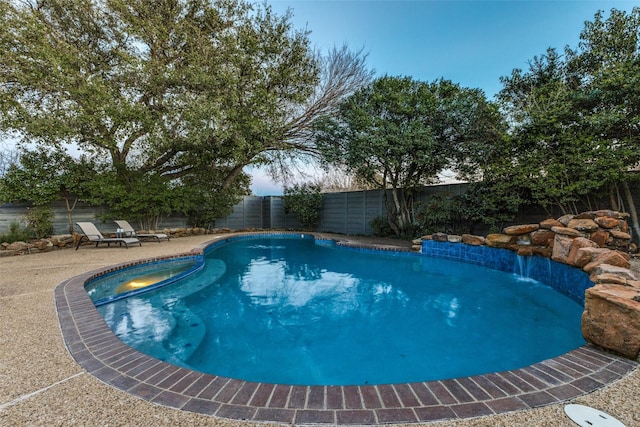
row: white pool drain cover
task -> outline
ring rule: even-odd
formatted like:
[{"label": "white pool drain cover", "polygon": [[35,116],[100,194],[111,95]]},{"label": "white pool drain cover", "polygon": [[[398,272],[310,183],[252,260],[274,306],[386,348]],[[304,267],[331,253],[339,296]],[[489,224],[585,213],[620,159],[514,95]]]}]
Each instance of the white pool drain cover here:
[{"label": "white pool drain cover", "polygon": [[594,408],[582,405],[574,404],[566,405],[564,409],[567,416],[581,427],[626,427],[623,423],[608,414]]}]

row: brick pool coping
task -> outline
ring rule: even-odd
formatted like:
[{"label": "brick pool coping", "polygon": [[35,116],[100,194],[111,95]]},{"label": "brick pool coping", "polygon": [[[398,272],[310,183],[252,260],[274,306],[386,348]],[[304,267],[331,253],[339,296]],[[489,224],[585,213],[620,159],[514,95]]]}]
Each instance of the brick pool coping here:
[{"label": "brick pool coping", "polygon": [[[599,389],[625,376],[638,366],[635,362],[604,352],[589,344],[559,356],[521,369],[446,380],[397,384],[353,386],[296,386],[250,382],[202,373],[167,363],[146,355],[126,345],[115,336],[95,307],[84,288],[85,281],[105,272],[153,260],[140,260],[78,275],[59,284],[55,290],[55,301],[64,342],[73,358],[90,374],[103,382],[137,397],[159,405],[227,419],[289,424],[360,424],[410,423],[469,418],[506,413],[564,402]],[[199,254],[211,242],[207,242],[190,253],[153,259],[168,259]],[[389,249],[370,245],[370,249]]]}]

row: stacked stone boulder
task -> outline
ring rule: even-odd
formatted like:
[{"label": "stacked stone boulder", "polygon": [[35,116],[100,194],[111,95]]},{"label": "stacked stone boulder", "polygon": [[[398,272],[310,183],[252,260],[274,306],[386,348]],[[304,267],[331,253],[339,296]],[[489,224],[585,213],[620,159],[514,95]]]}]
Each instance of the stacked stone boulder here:
[{"label": "stacked stone boulder", "polygon": [[[37,239],[28,242],[20,241],[10,243],[4,242],[0,242],[0,257],[5,257],[19,255],[33,254],[67,248],[74,248],[82,235],[75,233],[71,234],[56,235],[47,238]],[[198,227],[190,228],[181,227],[183,228],[168,228],[161,230],[141,230],[140,233],[163,233],[173,238],[185,237],[197,235],[217,234],[231,231],[228,229],[207,229]],[[105,233],[105,237],[116,237],[114,233]],[[95,245],[93,243],[86,241],[82,245]]]},{"label": "stacked stone boulder", "polygon": [[74,236],[70,234],[65,234],[63,235],[57,235],[28,242],[16,241],[18,242],[8,243],[4,242],[0,243],[0,257],[46,252],[67,247],[72,247],[75,243]]},{"label": "stacked stone boulder", "polygon": [[585,296],[585,308],[582,318],[582,334],[587,341],[632,359],[640,359],[640,275],[631,269],[631,254],[637,251],[637,246],[632,242],[627,221],[629,214],[609,210],[588,211],[577,215],[566,215],[556,219],[548,219],[537,224],[529,224],[506,227],[502,233],[489,234],[485,237],[470,235],[455,236],[438,233],[422,238],[437,241],[459,242],[474,245],[482,245],[513,250],[523,256],[543,256],[585,271],[595,285],[587,290]]}]

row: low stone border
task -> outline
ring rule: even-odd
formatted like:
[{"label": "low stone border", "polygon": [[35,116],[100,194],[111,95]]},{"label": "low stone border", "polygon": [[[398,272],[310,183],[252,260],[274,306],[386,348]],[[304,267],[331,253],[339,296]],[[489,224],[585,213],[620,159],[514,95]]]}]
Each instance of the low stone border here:
[{"label": "low stone border", "polygon": [[[589,344],[568,353],[521,369],[449,380],[370,386],[292,386],[249,382],[201,373],[166,363],[141,353],[126,345],[114,335],[94,306],[84,288],[85,281],[114,268],[123,268],[131,264],[122,265],[87,272],[64,281],[55,288],[55,300],[64,341],[73,358],[89,373],[105,383],[152,403],[188,411],[229,419],[288,424],[359,424],[410,423],[469,418],[521,410],[563,402],[594,391],[623,377],[636,368],[634,362],[604,352]],[[185,255],[201,254],[210,241]]]},{"label": "low stone border", "polygon": [[[36,254],[42,252],[48,252],[61,249],[75,248],[76,244],[82,235],[76,233],[72,234],[55,235],[50,237],[29,241],[19,241],[11,243],[4,242],[0,242],[0,257],[7,257],[19,255]],[[219,228],[213,229],[180,227],[182,228],[167,228],[160,230],[140,230],[139,234],[158,233],[166,234],[170,238],[176,238],[212,234],[224,234],[233,231],[226,228]],[[115,232],[103,232],[105,237],[116,237]],[[96,244],[86,240],[81,246],[93,246]],[[153,239],[145,239],[150,242]]]}]

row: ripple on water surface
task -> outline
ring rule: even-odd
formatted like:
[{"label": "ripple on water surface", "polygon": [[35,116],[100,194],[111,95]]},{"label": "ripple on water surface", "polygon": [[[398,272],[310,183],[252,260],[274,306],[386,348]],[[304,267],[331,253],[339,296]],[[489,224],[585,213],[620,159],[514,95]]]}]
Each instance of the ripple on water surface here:
[{"label": "ripple on water surface", "polygon": [[511,274],[469,264],[412,254],[349,250],[304,239],[261,238],[231,241],[207,252],[207,267],[179,284],[100,307],[101,313],[121,339],[132,346],[164,360],[208,373],[259,382],[316,385],[377,384],[435,380],[519,368],[566,352],[584,344],[580,331],[581,306],[546,285]]}]

